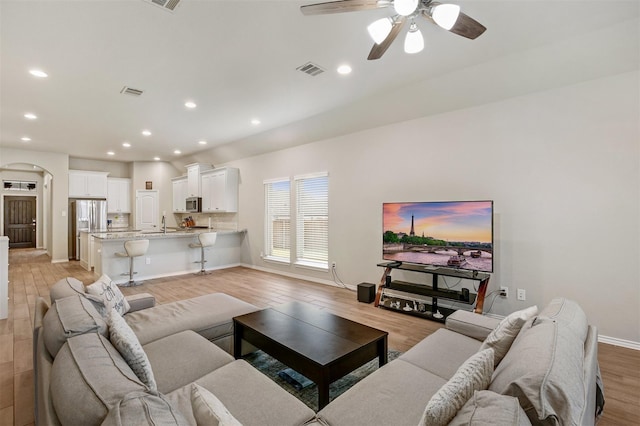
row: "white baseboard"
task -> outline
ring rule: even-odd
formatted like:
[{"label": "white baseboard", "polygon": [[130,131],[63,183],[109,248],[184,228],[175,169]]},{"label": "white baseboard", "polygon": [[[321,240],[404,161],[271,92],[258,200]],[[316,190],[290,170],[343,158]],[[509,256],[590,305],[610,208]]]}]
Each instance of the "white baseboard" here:
[{"label": "white baseboard", "polygon": [[[334,282],[329,280],[312,277],[305,275],[300,275],[280,270],[267,268],[255,265],[242,263],[240,266],[264,272],[272,273],[285,276],[292,278],[313,282],[325,285],[336,287],[343,288],[342,286],[337,284]],[[349,284],[345,284],[348,290],[356,291],[357,287]]]},{"label": "white baseboard", "polygon": [[640,342],[636,342],[628,340],[616,338],[607,336],[599,335],[598,338],[598,342],[622,347],[635,350],[640,350]]},{"label": "white baseboard", "polygon": [[51,263],[67,263],[70,261],[67,259],[53,259],[52,258]]}]

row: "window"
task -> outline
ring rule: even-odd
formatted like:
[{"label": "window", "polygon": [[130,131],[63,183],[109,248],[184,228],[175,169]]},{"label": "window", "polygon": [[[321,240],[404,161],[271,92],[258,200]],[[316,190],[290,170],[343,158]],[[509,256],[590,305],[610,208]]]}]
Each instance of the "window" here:
[{"label": "window", "polygon": [[265,241],[266,244],[265,253],[267,259],[286,262],[290,262],[291,257],[290,250],[290,236],[291,232],[290,219],[290,184],[289,179],[279,180],[264,181],[265,191],[265,215],[266,219],[265,228],[266,232]]},{"label": "window", "polygon": [[328,173],[317,174],[295,177],[296,195],[296,264],[322,268],[328,268]]},{"label": "window", "polygon": [[3,183],[4,190],[11,191],[35,191],[37,184],[35,181],[22,181],[8,180],[4,180]]}]

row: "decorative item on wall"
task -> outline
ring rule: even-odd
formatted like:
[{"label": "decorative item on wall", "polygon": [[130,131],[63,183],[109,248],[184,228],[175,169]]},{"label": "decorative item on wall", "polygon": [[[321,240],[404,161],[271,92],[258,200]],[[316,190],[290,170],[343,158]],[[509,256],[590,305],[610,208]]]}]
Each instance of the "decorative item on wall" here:
[{"label": "decorative item on wall", "polygon": [[379,19],[370,24],[367,29],[375,43],[368,56],[368,60],[380,59],[401,31],[406,22],[410,22],[409,29],[405,37],[404,49],[406,53],[412,54],[422,51],[424,47],[424,39],[417,25],[415,18],[421,16],[433,22],[439,26],[453,33],[470,39],[474,39],[481,35],[486,29],[483,25],[461,12],[459,6],[454,4],[444,4],[431,0],[341,0],[301,6],[301,12],[306,15],[327,14],[374,9],[388,7],[393,7],[395,13],[391,16]]},{"label": "decorative item on wall", "polygon": [[145,184],[145,188],[146,190],[150,190],[154,189],[152,187],[152,181],[146,181]]}]

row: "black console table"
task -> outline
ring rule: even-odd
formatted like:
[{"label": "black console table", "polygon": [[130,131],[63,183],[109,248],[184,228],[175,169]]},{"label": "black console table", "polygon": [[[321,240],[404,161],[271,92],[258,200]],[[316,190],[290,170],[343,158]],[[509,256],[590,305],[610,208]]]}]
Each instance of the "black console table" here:
[{"label": "black console table", "polygon": [[[485,295],[489,280],[490,274],[473,271],[432,267],[414,264],[394,262],[386,262],[376,265],[385,268],[375,299],[375,306],[400,311],[408,314],[442,322],[455,310],[438,306],[438,299],[443,299],[471,305],[475,304],[474,312],[482,315]],[[477,293],[473,293],[464,287],[461,291],[439,288],[438,283],[439,276],[450,276],[479,282]],[[431,285],[413,283],[391,280],[391,272],[395,269],[429,274],[433,276]],[[391,292],[385,294],[385,290],[395,290],[417,296],[415,297],[399,297]],[[425,296],[430,298],[430,303],[423,300],[418,296]]]}]

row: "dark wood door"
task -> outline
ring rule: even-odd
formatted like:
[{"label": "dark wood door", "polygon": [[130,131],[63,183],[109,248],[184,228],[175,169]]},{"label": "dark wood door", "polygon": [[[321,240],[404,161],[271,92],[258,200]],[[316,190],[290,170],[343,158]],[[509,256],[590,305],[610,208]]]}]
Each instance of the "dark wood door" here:
[{"label": "dark wood door", "polygon": [[5,234],[9,239],[9,248],[35,248],[36,244],[36,197],[22,197],[4,196],[4,230]]}]

